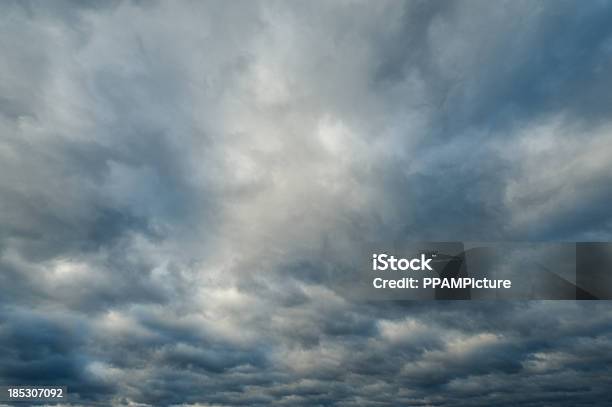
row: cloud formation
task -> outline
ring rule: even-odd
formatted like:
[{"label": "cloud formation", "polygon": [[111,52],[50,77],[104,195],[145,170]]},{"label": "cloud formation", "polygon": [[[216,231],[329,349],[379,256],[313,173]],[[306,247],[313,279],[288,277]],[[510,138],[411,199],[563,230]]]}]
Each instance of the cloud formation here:
[{"label": "cloud formation", "polygon": [[604,3],[504,1],[408,2],[124,2],[9,2],[1,5],[0,30],[0,327],[0,381],[4,384],[55,384],[68,386],[75,405],[99,405],[488,406],[604,405],[611,402],[607,375],[612,361],[612,322],[607,302],[427,303],[355,303],[329,285],[370,242],[400,238],[424,240],[611,240],[612,153],[611,110],[612,5]]}]

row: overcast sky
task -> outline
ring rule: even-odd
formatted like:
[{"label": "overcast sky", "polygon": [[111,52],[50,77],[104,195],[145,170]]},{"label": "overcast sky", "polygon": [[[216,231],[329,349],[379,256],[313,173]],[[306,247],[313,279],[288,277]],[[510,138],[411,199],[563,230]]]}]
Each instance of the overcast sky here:
[{"label": "overcast sky", "polygon": [[612,404],[612,307],[609,302],[429,302],[368,304],[347,299],[328,280],[371,241],[403,238],[420,240],[541,241],[612,240],[612,1],[467,1],[345,1],[117,2],[7,1],[0,4],[0,384],[55,384],[68,386],[75,405],[192,406],[578,406]]}]

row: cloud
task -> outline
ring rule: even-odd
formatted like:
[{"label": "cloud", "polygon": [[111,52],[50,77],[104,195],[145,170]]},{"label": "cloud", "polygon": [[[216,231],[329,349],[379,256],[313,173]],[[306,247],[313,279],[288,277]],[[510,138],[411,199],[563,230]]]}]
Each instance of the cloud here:
[{"label": "cloud", "polygon": [[351,277],[351,260],[364,254],[371,243],[398,240],[609,240],[610,150],[609,59],[612,47],[608,4],[564,2],[318,2],[214,2],[8,3],[1,6],[0,131],[0,370],[1,384],[55,384],[68,386],[73,405],[301,405],[376,406],[582,405],[611,401],[606,391],[611,341],[609,307],[605,302],[369,303],[351,301],[335,284]]}]

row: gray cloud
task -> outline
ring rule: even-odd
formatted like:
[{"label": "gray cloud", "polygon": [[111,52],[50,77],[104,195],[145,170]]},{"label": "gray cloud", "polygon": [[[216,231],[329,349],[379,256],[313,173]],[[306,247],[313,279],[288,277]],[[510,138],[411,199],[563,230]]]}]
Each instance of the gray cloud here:
[{"label": "gray cloud", "polygon": [[398,240],[609,240],[612,223],[609,211],[611,157],[609,70],[612,42],[610,3],[559,2],[281,2],[124,2],[9,2],[1,6],[0,23],[0,309],[0,382],[67,385],[74,405],[101,405],[486,406],[609,405],[612,326],[607,302],[367,303],[350,301],[334,284],[351,277],[352,262],[373,243]]}]

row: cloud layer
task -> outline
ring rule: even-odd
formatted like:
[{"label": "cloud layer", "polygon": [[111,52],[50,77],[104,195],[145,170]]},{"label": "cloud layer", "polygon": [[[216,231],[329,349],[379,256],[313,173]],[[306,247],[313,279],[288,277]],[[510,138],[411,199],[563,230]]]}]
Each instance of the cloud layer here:
[{"label": "cloud layer", "polygon": [[126,2],[7,2],[0,13],[0,326],[0,381],[4,384],[59,384],[68,386],[75,405],[104,405],[487,406],[608,405],[612,319],[608,302],[424,303],[353,303],[328,284],[371,242],[404,238],[422,240],[610,240],[612,184],[612,74],[612,5],[605,2],[368,2]]}]

